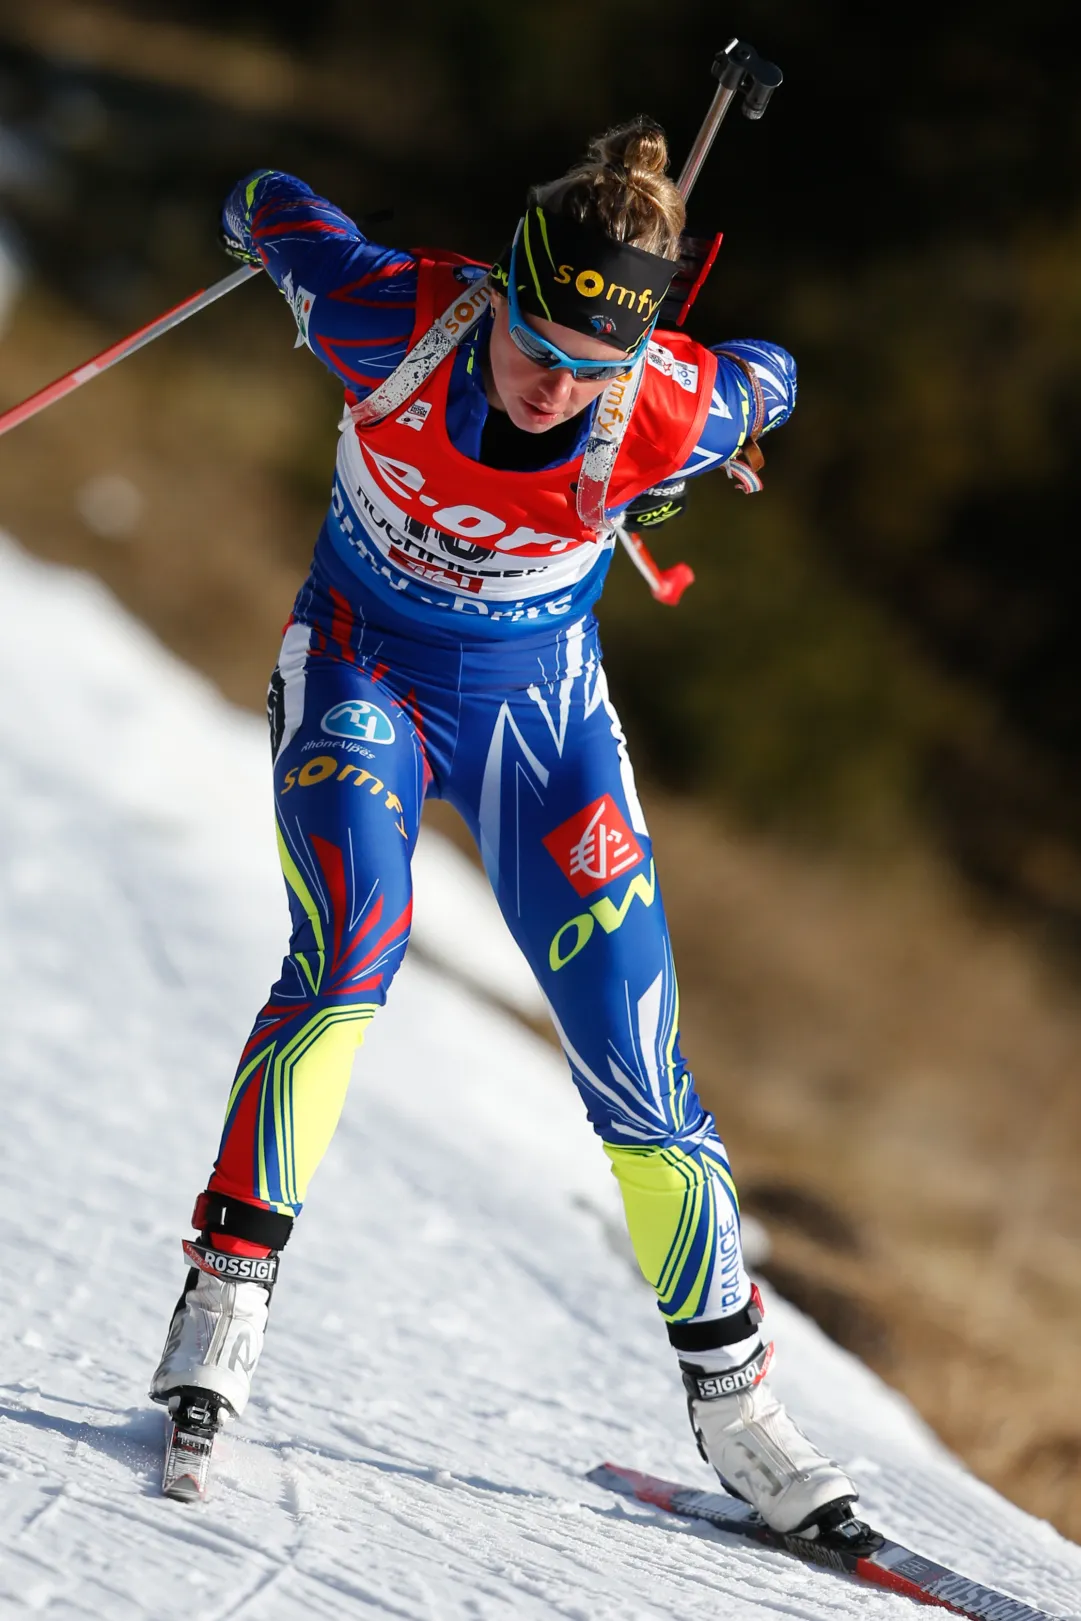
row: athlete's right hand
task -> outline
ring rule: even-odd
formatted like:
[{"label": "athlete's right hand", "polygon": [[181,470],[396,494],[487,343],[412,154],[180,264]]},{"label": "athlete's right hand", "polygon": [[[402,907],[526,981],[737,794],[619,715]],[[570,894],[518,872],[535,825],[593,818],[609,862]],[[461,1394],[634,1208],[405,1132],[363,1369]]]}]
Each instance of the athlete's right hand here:
[{"label": "athlete's right hand", "polygon": [[262,260],[256,252],[247,248],[242,241],[233,236],[223,220],[219,230],[219,244],[230,257],[241,262],[262,269]]},{"label": "athlete's right hand", "polygon": [[257,171],[237,184],[224,202],[219,232],[219,243],[229,256],[243,263],[261,268],[263,263],[252,242],[250,208],[255,182],[263,175],[272,171]]}]

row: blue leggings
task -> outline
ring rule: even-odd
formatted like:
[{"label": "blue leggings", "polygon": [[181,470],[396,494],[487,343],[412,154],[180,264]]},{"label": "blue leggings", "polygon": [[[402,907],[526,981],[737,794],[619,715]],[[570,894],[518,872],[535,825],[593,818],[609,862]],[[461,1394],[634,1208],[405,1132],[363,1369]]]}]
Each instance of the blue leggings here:
[{"label": "blue leggings", "polygon": [[618,717],[610,702],[593,621],[573,624],[534,648],[428,646],[375,628],[336,592],[308,587],[297,603],[304,616],[289,626],[270,689],[278,839],[293,921],[289,953],[240,1059],[211,1188],[295,1216],[340,1116],[356,1047],[387,992],[407,946],[411,909],[411,864],[425,795],[446,799],[459,811],[476,840],[501,911],[545,995],[574,1080],[619,1181],[635,1253],[669,1323],[687,1324],[729,1316],[745,1307],[751,1292],[741,1255],[737,1198],[726,1153],[679,1049],[677,979],[652,853]]}]

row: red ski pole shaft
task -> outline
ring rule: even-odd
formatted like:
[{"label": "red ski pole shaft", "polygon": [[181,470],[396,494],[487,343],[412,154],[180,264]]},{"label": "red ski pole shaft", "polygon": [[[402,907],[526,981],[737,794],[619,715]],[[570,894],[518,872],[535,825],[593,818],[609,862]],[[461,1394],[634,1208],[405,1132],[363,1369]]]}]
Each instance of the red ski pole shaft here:
[{"label": "red ski pole shaft", "polygon": [[24,400],[0,414],[0,435],[22,423],[205,308],[258,273],[260,267],[244,265],[208,288],[198,291],[150,323],[134,332]]},{"label": "red ski pole shaft", "polygon": [[632,561],[649,586],[652,594],[656,600],[666,605],[677,605],[686,589],[695,582],[694,571],[686,563],[678,563],[663,571],[656,562],[643,539],[636,531],[628,530],[621,525],[618,529],[619,537]]}]

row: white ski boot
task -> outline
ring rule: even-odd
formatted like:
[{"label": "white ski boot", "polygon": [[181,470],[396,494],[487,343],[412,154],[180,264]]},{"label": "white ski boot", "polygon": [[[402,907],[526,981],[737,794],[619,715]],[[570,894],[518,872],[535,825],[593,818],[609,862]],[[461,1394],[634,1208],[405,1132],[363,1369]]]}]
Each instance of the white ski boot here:
[{"label": "white ski boot", "polygon": [[183,1250],[193,1265],[171,1321],[162,1356],[151,1382],[150,1397],[175,1412],[182,1394],[204,1391],[221,1399],[212,1405],[219,1424],[229,1414],[240,1417],[250,1396],[251,1380],[261,1352],[278,1257],[273,1254],[262,1260],[220,1252],[203,1243],[185,1242]]},{"label": "white ski boot", "polygon": [[752,1505],[774,1531],[811,1536],[851,1519],[851,1505],[859,1493],[846,1474],[812,1445],[767,1386],[766,1377],[773,1353],[773,1344],[761,1344],[737,1367],[715,1372],[688,1362],[681,1362],[691,1421],[703,1457],[715,1470],[728,1491]]}]

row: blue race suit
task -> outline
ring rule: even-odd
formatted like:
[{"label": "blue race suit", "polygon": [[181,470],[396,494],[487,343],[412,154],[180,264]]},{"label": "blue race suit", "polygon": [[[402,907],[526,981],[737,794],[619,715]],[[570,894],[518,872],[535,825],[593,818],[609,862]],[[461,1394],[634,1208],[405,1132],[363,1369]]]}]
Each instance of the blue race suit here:
[{"label": "blue race suit", "polygon": [[[482,614],[450,570],[423,575],[375,530],[387,521],[367,503],[346,458],[271,681],[270,706],[279,848],[294,922],[289,952],[240,1060],[210,1189],[290,1216],[299,1213],[310,1177],[334,1133],[363,1029],[382,1003],[407,946],[411,905],[410,863],[426,795],[450,800],[473,833],[503,915],[543,989],[577,1088],[618,1178],[636,1256],[673,1334],[742,1312],[751,1293],[740,1249],[738,1203],[726,1153],[679,1047],[677,985],[652,848],[619,720],[610,699],[592,613],[612,553],[602,547],[569,571],[556,556],[554,589],[541,567],[515,569]],[[292,177],[265,171],[238,186],[225,206],[228,233],[257,255],[291,304],[304,342],[360,398],[394,370],[413,339],[419,272],[414,256],[369,243],[343,214]],[[668,476],[693,475],[731,459],[754,429],[786,421],[795,400],[794,362],[776,345],[744,341],[724,346],[694,446]],[[488,320],[448,358],[441,430],[461,465],[467,497],[470,462],[480,467],[488,405],[482,375]],[[587,410],[575,441],[552,468],[557,479],[580,452],[590,425]],[[424,466],[424,411],[418,414],[415,461]],[[658,365],[679,370],[663,347]],[[387,479],[405,477],[396,460]]]}]

